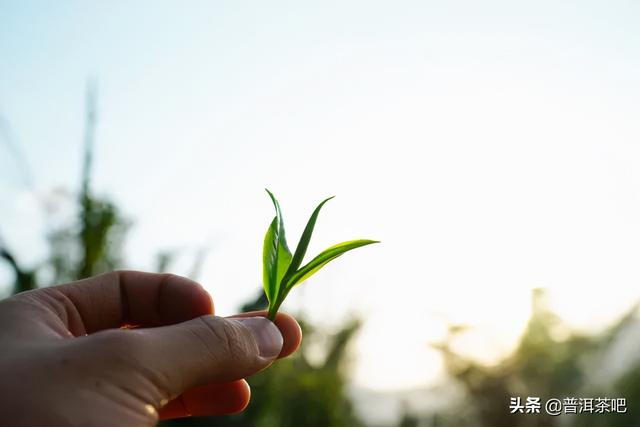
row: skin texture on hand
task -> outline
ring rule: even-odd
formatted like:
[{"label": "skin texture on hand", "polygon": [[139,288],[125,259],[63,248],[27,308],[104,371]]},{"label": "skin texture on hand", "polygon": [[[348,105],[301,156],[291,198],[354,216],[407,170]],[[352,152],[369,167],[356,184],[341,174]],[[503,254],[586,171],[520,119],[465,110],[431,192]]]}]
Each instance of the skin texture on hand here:
[{"label": "skin texture on hand", "polygon": [[155,426],[160,419],[199,415],[219,415],[241,412],[249,403],[250,389],[244,378],[266,368],[276,359],[294,353],[301,341],[300,327],[292,317],[279,313],[274,323],[265,319],[266,312],[245,313],[227,318],[215,317],[211,298],[199,284],[176,275],[119,271],[68,284],[23,293],[0,302],[0,426],[103,426],[140,427]]}]

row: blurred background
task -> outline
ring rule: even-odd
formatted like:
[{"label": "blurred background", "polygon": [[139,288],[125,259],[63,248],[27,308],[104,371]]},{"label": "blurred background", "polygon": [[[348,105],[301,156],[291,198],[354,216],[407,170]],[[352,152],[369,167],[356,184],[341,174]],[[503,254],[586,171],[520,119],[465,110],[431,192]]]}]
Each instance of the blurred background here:
[{"label": "blurred background", "polygon": [[[458,0],[449,2],[396,1],[256,2],[99,2],[1,1],[0,8],[0,290],[4,295],[122,268],[172,272],[197,279],[212,293],[220,316],[261,306],[261,244],[273,212],[264,188],[272,189],[282,204],[290,242],[295,244],[313,207],[325,197],[336,194],[320,215],[310,252],[351,238],[375,238],[384,242],[337,260],[290,295],[283,308],[303,321],[306,342],[299,354],[250,379],[254,395],[249,409],[240,416],[172,421],[167,426],[619,426],[640,424],[640,323],[637,313],[640,277],[640,151],[638,117],[640,110],[640,5],[630,1],[542,1],[528,2]],[[560,416],[510,414],[510,396],[551,398],[608,396],[627,398],[628,413]]]}]

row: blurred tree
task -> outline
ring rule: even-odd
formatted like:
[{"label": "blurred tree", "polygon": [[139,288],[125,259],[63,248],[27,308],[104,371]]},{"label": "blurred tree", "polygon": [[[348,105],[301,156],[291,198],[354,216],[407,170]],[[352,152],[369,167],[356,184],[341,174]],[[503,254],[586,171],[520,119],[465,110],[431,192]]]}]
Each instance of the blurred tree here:
[{"label": "blurred tree", "polygon": [[412,413],[407,404],[404,404],[402,410],[402,416],[399,422],[398,427],[419,427],[420,423],[420,418]]},{"label": "blurred tree", "polygon": [[[640,411],[633,413],[632,408],[640,408],[640,365],[632,366],[619,381],[610,377],[610,385],[594,387],[589,379],[594,372],[606,366],[607,361],[605,355],[629,324],[637,320],[637,307],[633,307],[621,320],[602,334],[587,336],[570,331],[548,307],[544,290],[535,289],[532,298],[532,317],[514,353],[495,366],[485,366],[452,351],[452,341],[464,330],[453,326],[446,341],[435,346],[442,353],[447,371],[464,389],[466,398],[444,413],[442,425],[459,425],[532,427],[555,426],[620,426],[640,425]],[[544,414],[544,406],[539,414],[511,414],[509,407],[511,397],[520,397],[525,401],[527,396],[540,397],[543,404],[548,398],[585,397],[609,396],[614,397],[625,397],[632,403],[626,414],[588,414],[566,415],[554,417]]]},{"label": "blurred tree", "polygon": [[[46,237],[49,244],[49,260],[38,267],[29,270],[19,264],[16,256],[4,241],[0,240],[0,258],[4,259],[14,273],[15,278],[11,293],[16,293],[36,288],[40,286],[80,279],[118,268],[123,264],[120,258],[122,251],[122,244],[128,225],[114,204],[106,199],[95,196],[90,189],[96,115],[96,92],[95,85],[90,83],[87,88],[86,105],[87,112],[85,126],[84,151],[80,189],[77,200],[76,219],[71,223],[64,224],[48,232]],[[52,273],[45,283],[39,283],[39,270],[48,270]]]},{"label": "blurred tree", "polygon": [[15,257],[4,242],[0,238],[0,258],[4,260],[7,263],[14,275],[14,280],[11,289],[11,293],[17,293],[33,289],[37,287],[36,280],[36,274],[35,270],[30,270],[20,266]]},{"label": "blurred tree", "polygon": [[79,208],[76,223],[53,231],[49,235],[51,263],[54,269],[54,279],[56,283],[88,277],[118,268],[123,264],[121,259],[122,245],[128,226],[127,222],[122,218],[116,206],[108,200],[96,197],[92,192],[91,186],[96,120],[96,85],[90,84],[87,91],[84,149],[80,190],[78,204]]}]

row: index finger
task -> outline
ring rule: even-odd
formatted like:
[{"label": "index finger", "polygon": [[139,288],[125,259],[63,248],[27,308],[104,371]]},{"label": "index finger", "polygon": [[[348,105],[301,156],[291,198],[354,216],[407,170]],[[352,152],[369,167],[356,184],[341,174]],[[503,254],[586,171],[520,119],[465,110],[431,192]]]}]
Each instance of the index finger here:
[{"label": "index finger", "polygon": [[35,298],[48,307],[64,322],[71,333],[75,335],[87,334],[106,329],[132,325],[150,327],[177,323],[214,312],[212,299],[200,284],[189,279],[171,274],[162,274],[133,271],[115,271],[109,273],[67,284],[37,290],[23,294],[22,297]]}]

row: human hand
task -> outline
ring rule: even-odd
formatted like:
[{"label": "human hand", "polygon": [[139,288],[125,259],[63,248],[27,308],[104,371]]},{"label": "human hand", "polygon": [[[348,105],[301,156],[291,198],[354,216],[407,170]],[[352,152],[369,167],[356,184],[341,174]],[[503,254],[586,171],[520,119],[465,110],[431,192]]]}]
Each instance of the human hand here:
[{"label": "human hand", "polygon": [[288,356],[297,349],[301,340],[300,327],[292,317],[279,313],[274,324],[264,318],[262,312],[246,313],[228,318],[214,317],[212,300],[201,286],[188,279],[172,275],[123,271],[110,273],[68,284],[22,293],[0,302],[0,426],[155,426],[158,420],[193,415],[215,415],[239,412],[249,403],[250,389],[244,378],[268,367],[276,358]]}]

